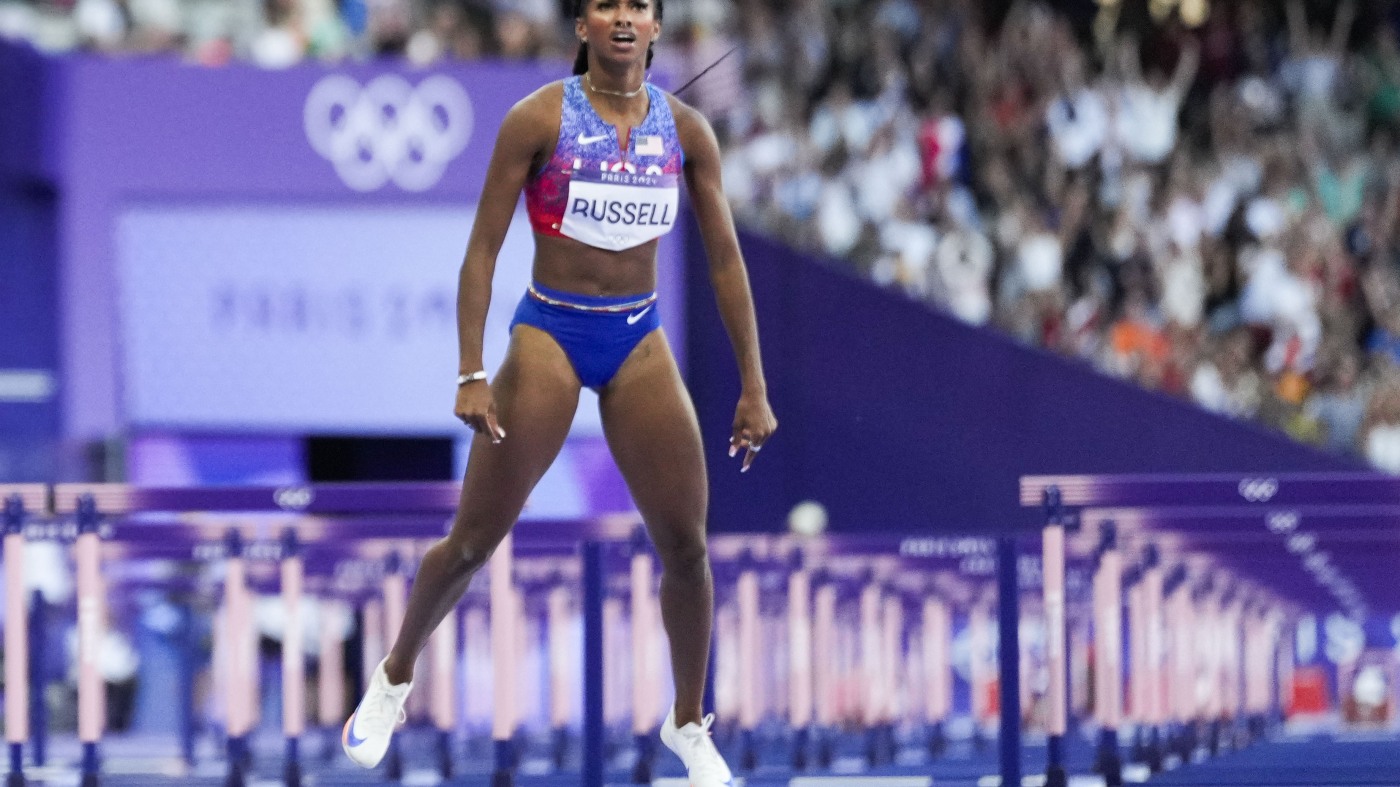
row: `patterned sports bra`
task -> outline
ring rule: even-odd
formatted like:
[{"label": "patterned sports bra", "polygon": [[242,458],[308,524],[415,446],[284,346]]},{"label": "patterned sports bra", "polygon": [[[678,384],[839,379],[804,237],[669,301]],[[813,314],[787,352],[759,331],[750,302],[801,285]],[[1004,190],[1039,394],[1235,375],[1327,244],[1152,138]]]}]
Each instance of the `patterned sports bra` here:
[{"label": "patterned sports bra", "polygon": [[618,252],[663,236],[674,227],[678,206],[678,179],[684,159],[671,109],[665,93],[649,83],[645,84],[650,104],[646,118],[631,130],[628,139],[619,142],[616,128],[599,118],[583,91],[580,76],[565,79],[559,136],[552,159],[525,184],[526,205],[534,231],[544,235],[572,238],[588,245]]}]

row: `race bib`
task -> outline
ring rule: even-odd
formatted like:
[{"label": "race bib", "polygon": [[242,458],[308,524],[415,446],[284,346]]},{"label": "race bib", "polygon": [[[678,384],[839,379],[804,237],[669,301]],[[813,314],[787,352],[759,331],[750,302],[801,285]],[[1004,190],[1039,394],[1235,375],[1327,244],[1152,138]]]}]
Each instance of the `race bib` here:
[{"label": "race bib", "polygon": [[575,171],[571,178],[566,209],[560,227],[561,234],[594,247],[615,251],[625,250],[662,236],[672,229],[676,221],[678,206],[677,176],[673,174],[653,174],[622,171],[588,172]]}]

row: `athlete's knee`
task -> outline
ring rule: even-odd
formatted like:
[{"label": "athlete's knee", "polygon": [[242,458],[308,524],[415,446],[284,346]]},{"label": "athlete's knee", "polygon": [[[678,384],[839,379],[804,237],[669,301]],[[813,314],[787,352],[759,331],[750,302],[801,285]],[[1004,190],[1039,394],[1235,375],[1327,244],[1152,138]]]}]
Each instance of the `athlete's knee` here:
[{"label": "athlete's knee", "polygon": [[482,544],[473,539],[465,539],[448,536],[440,542],[452,563],[453,572],[470,574],[475,572],[488,562],[495,550],[496,544]]},{"label": "athlete's knee", "polygon": [[664,543],[657,543],[657,552],[665,572],[676,576],[693,576],[702,575],[709,570],[708,550],[706,541],[702,534],[689,536],[666,539]]}]

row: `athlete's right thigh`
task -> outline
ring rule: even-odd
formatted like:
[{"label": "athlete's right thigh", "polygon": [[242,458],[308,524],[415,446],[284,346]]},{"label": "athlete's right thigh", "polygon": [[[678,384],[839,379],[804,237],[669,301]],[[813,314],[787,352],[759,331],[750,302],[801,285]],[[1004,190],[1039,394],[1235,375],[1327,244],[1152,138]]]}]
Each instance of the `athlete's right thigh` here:
[{"label": "athlete's right thigh", "polygon": [[477,434],[473,439],[458,509],[448,538],[469,555],[484,557],[496,547],[518,518],[531,491],[555,459],[564,442],[577,409],[581,385],[566,355],[552,337],[537,328],[519,324],[513,331],[506,359],[491,385],[498,421],[507,437],[495,445],[486,434]]}]

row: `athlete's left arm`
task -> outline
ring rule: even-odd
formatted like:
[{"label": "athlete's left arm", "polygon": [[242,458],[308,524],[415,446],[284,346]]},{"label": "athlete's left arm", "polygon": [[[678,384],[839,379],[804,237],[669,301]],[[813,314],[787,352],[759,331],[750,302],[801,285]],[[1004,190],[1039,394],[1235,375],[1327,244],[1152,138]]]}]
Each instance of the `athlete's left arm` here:
[{"label": "athlete's left arm", "polygon": [[685,153],[684,175],[709,262],[709,272],[722,320],[728,333],[738,363],[741,380],[741,394],[736,410],[730,442],[730,456],[745,450],[742,470],[747,470],[760,448],[778,427],[769,404],[759,345],[755,313],[747,272],[734,227],[732,215],[724,196],[721,177],[721,158],[718,143],[710,124],[699,112],[673,98],[672,106],[682,147]]}]

